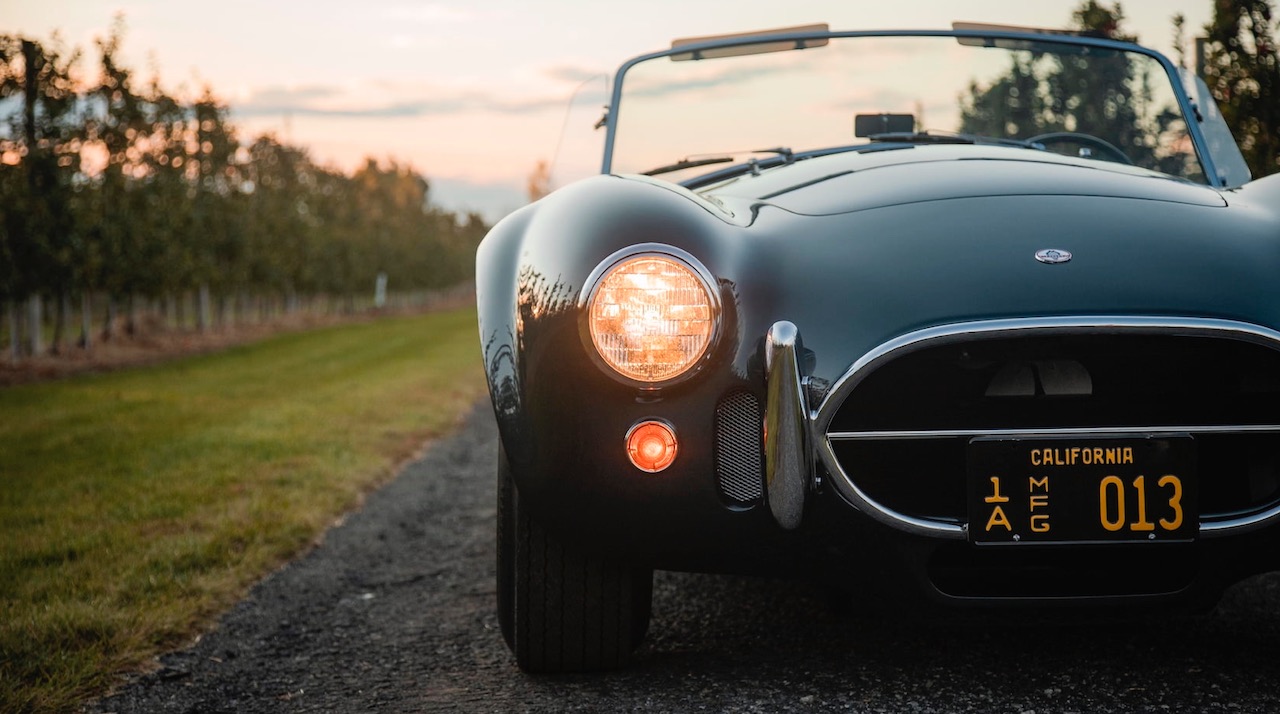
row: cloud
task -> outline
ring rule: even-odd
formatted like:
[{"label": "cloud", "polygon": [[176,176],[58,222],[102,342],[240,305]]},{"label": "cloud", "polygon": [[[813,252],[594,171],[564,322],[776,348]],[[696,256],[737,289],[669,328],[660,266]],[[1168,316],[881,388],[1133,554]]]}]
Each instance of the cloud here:
[{"label": "cloud", "polygon": [[649,82],[636,78],[624,81],[624,92],[625,96],[658,98],[746,83],[790,70],[790,66],[759,66],[734,68],[698,76],[694,76],[675,81]]},{"label": "cloud", "polygon": [[341,90],[333,86],[319,85],[310,85],[298,87],[268,87],[254,92],[251,96],[250,102],[283,105],[305,103],[330,98],[341,94]]},{"label": "cloud", "polygon": [[378,79],[353,84],[309,85],[296,87],[268,86],[250,90],[232,104],[231,110],[240,118],[277,117],[282,115],[348,118],[392,118],[443,117],[478,113],[504,115],[529,115],[547,111],[562,112],[572,105],[590,104],[594,109],[607,102],[607,87],[612,74],[581,63],[569,62],[538,69],[530,68],[524,97],[472,85],[430,87]]},{"label": "cloud", "polygon": [[485,19],[485,14],[470,9],[457,7],[441,3],[424,3],[426,4],[401,5],[389,8],[382,13],[383,18],[397,22],[412,22],[429,25],[472,22]]},{"label": "cloud", "polygon": [[924,93],[889,87],[867,87],[847,94],[826,104],[825,109],[840,112],[844,111],[873,112],[893,112],[911,109],[925,97]]},{"label": "cloud", "polygon": [[482,214],[489,223],[495,222],[513,210],[528,202],[521,182],[512,180],[487,182],[469,180],[461,178],[444,177],[430,179],[430,188],[429,195],[431,203],[461,214],[474,211]]},{"label": "cloud", "polygon": [[543,70],[542,75],[557,82],[576,85],[597,78],[604,80],[613,74],[610,72],[579,66],[560,65]]},{"label": "cloud", "polygon": [[516,99],[500,98],[486,92],[442,90],[429,96],[408,98],[394,101],[372,102],[347,88],[335,86],[310,86],[293,89],[274,87],[253,92],[247,99],[234,104],[231,109],[240,117],[276,116],[280,115],[358,118],[406,118],[454,115],[479,112],[512,115],[532,114],[547,110],[557,110],[567,106],[568,98],[560,95]]},{"label": "cloud", "polygon": [[[542,94],[520,97],[473,89],[407,87],[380,81],[359,85],[310,85],[298,87],[268,87],[256,90],[232,105],[232,111],[241,118],[288,115],[345,118],[405,118],[451,116],[467,114],[529,115],[547,111],[560,112],[568,108],[571,101],[575,106],[590,105],[594,108],[607,102],[606,90],[608,74],[580,65],[557,65],[538,72],[563,87],[572,86],[572,90],[549,90]],[[629,96],[654,98],[703,91],[746,82],[790,69],[783,67],[734,68],[722,67],[677,81],[647,82],[638,76],[629,87]]]}]

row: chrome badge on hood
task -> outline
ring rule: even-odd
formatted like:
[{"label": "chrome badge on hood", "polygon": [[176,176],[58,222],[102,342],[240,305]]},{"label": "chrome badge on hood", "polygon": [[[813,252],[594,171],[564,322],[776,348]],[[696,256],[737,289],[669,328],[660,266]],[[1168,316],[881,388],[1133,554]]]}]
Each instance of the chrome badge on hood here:
[{"label": "chrome badge on hood", "polygon": [[1050,264],[1055,264],[1069,262],[1072,258],[1072,253],[1068,251],[1059,249],[1043,249],[1036,252],[1035,257],[1039,262]]}]

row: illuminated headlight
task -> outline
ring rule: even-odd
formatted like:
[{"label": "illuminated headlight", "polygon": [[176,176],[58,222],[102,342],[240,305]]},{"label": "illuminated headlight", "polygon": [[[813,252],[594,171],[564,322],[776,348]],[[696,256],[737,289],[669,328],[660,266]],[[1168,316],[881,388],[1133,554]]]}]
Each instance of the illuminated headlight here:
[{"label": "illuminated headlight", "polygon": [[593,345],[605,364],[622,376],[641,382],[654,383],[670,380],[688,372],[707,353],[715,333],[718,310],[708,282],[688,262],[666,255],[647,253],[625,258],[611,267],[598,279],[588,303],[589,334]]}]

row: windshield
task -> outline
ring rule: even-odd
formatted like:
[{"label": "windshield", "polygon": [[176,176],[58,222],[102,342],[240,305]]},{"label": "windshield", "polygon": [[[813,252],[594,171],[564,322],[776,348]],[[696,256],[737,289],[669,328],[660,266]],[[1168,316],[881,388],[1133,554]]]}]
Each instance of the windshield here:
[{"label": "windshield", "polygon": [[621,78],[616,107],[611,172],[650,173],[675,181],[723,168],[714,164],[780,155],[776,148],[796,153],[873,142],[1033,142],[1028,149],[1135,165],[1199,182],[1206,181],[1168,74],[1158,59],[1138,52],[1041,40],[985,40],[950,36],[860,36],[839,38],[809,49],[693,59],[690,53],[658,56],[632,65]]}]

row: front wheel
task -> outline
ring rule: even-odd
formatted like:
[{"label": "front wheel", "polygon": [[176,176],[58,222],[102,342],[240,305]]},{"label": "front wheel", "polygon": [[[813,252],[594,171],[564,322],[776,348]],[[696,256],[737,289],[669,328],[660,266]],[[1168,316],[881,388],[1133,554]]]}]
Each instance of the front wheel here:
[{"label": "front wheel", "polygon": [[500,629],[521,670],[548,673],[613,669],[627,665],[632,652],[646,633],[651,611],[652,570],[635,567],[614,557],[577,548],[545,530],[520,504],[505,453],[500,451],[498,471],[497,538],[497,598]]}]

